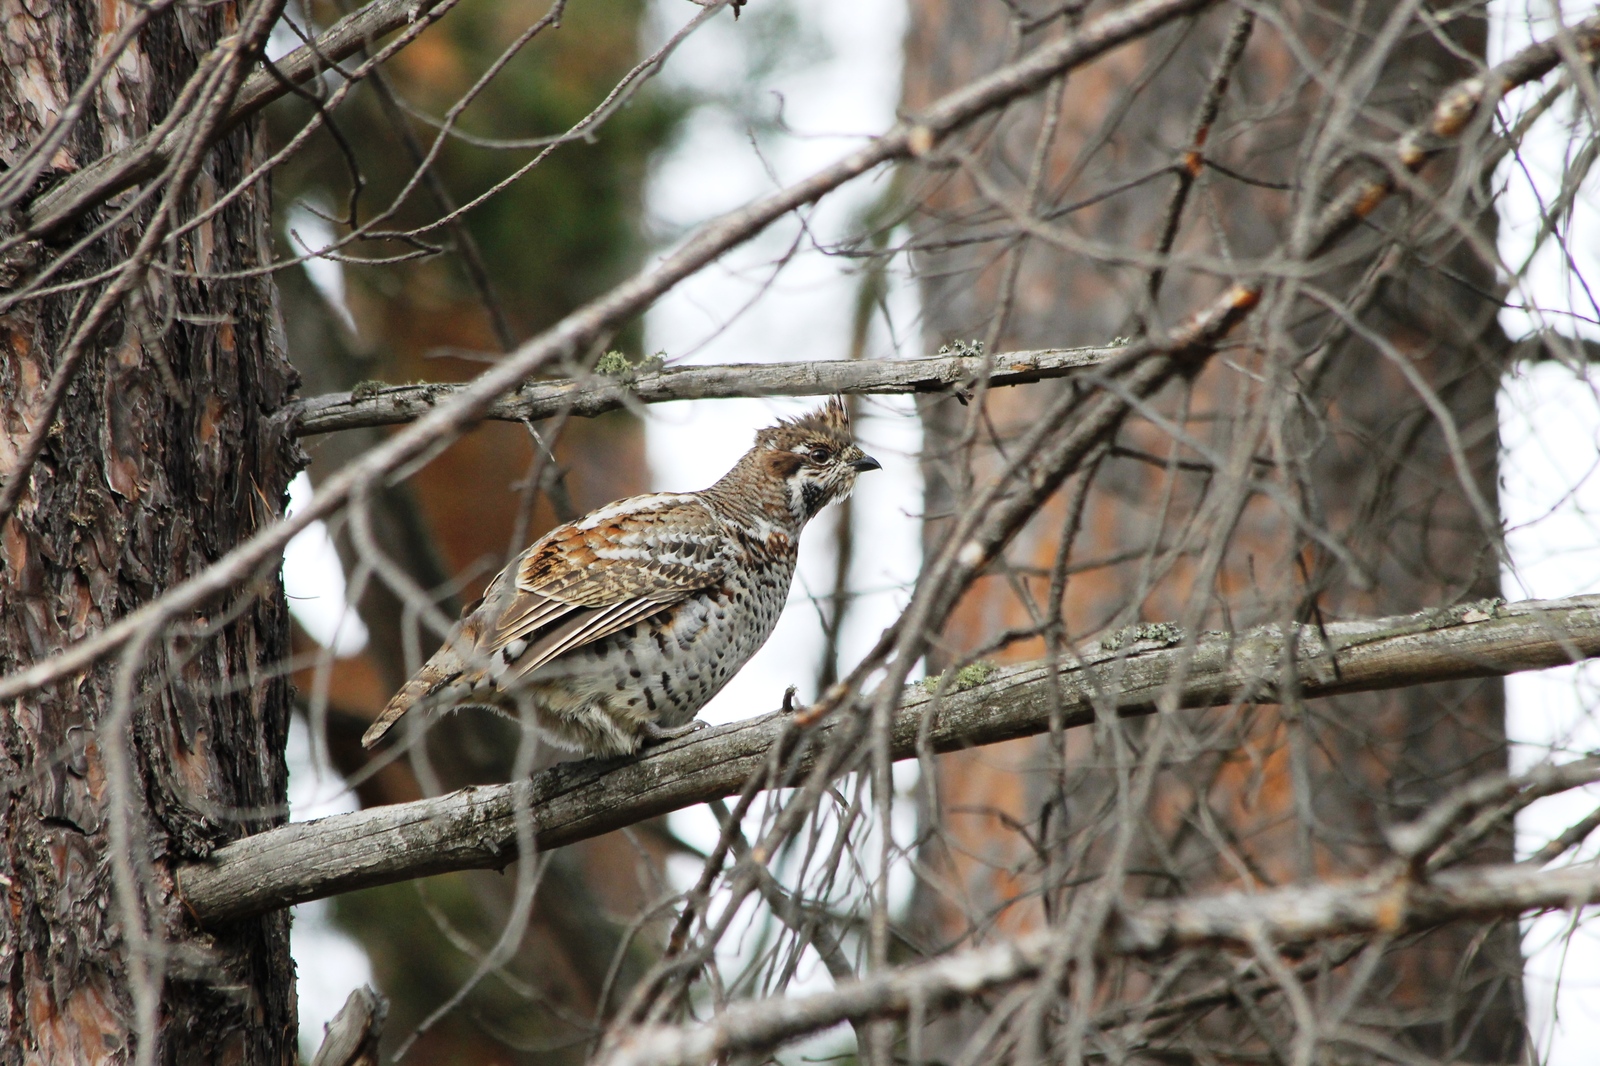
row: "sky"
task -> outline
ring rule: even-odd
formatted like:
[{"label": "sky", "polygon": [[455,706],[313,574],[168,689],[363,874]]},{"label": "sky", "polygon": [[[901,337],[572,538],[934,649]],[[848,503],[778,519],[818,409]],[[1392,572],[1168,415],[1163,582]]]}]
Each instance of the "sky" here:
[{"label": "sky", "polygon": [[[678,87],[721,100],[695,110],[675,148],[655,165],[648,187],[648,225],[662,248],[692,225],[829,163],[892,121],[899,92],[904,0],[809,0],[784,6],[794,23],[775,53],[755,47],[757,20],[781,16],[776,4],[756,0],[737,24],[722,17],[685,43],[663,76]],[[848,354],[849,314],[856,283],[851,264],[816,250],[844,233],[879,190],[866,180],[827,198],[807,219],[807,233],[788,220],[664,297],[646,318],[646,345],[676,365],[843,358]],[[1540,364],[1509,375],[1501,399],[1504,446],[1502,504],[1508,525],[1507,599],[1600,592],[1600,381],[1556,364]],[[1507,278],[1518,282],[1501,323],[1514,338],[1542,329],[1599,338],[1598,313],[1565,258],[1590,278],[1600,278],[1600,193],[1593,180],[1576,200],[1565,250],[1549,243],[1529,258],[1541,206],[1556,194],[1570,112],[1557,110],[1537,127],[1521,160],[1504,164],[1500,248]],[[865,592],[852,611],[842,647],[865,650],[904,603],[919,560],[920,479],[915,461],[920,439],[908,400],[867,398],[858,428],[864,447],[884,464],[857,485],[858,531],[853,583]],[[1526,986],[1542,1061],[1550,1066],[1587,1065],[1600,1041],[1600,926],[1591,927],[1558,914],[1525,922]],[[800,569],[788,608],[769,643],[700,715],[711,723],[773,710],[790,683],[811,698],[823,638],[814,597],[831,586],[831,516],[823,515],[803,539]],[[722,400],[655,405],[645,422],[653,488],[693,490],[714,482],[772,418],[806,409],[814,400]],[[1508,680],[1508,721],[1516,769],[1600,749],[1600,671],[1591,666],[1518,675]],[[371,978],[362,949],[328,923],[326,903],[295,908],[294,953],[299,966],[302,1038],[308,1053],[350,990]],[[284,563],[292,610],[314,637],[350,654],[366,639],[357,619],[338,620],[344,585],[320,522],[291,544]],[[354,808],[335,773],[314,766],[301,722],[290,737],[291,807],[295,821]],[[876,358],[922,355],[915,291],[898,262],[889,300],[891,326],[876,324],[866,355]],[[1517,822],[1519,851],[1527,854],[1600,803],[1600,788],[1551,797],[1527,809]],[[1530,40],[1529,6],[1544,12],[1543,0],[1495,0],[1492,60]],[[673,829],[691,843],[707,845],[717,832],[708,811],[693,808],[670,816]],[[650,46],[694,14],[682,0],[653,0]],[[337,300],[343,284],[337,264],[312,261],[313,279]],[[734,92],[756,68],[770,91],[751,99]],[[1566,5],[1569,22],[1593,5]],[[827,983],[814,965],[802,983]],[[910,767],[896,781],[903,790],[915,779]]]},{"label": "sky", "polygon": [[[1516,566],[1504,579],[1507,599],[1546,598],[1600,592],[1600,477],[1596,469],[1596,430],[1600,425],[1600,378],[1589,380],[1558,364],[1548,363],[1524,369],[1509,380],[1500,398],[1506,455],[1502,504],[1509,529],[1508,548]],[[1588,908],[1579,923],[1560,911],[1524,922],[1525,986],[1537,1040],[1552,1066],[1588,1066],[1600,1041],[1600,926],[1595,908]],[[1547,761],[1566,761],[1600,749],[1600,718],[1594,713],[1600,689],[1600,670],[1594,664],[1513,675],[1507,679],[1507,729],[1513,741],[1512,771],[1524,771]],[[1520,855],[1530,854],[1600,805],[1600,788],[1592,786],[1541,799],[1517,819],[1517,848]],[[1580,857],[1595,859],[1600,840],[1591,839]]]},{"label": "sky", "polygon": [[[1508,533],[1504,594],[1508,599],[1553,598],[1600,591],[1600,371],[1548,362],[1518,367],[1507,379],[1500,397],[1503,452],[1501,502]],[[1574,110],[1558,105],[1534,127],[1519,158],[1506,160],[1496,176],[1501,183],[1499,248],[1506,278],[1515,282],[1500,322],[1514,340],[1548,329],[1566,336],[1600,339],[1600,312],[1578,278],[1600,279],[1600,172],[1593,172],[1577,196],[1562,238],[1535,245],[1543,210],[1559,196]],[[1600,1043],[1600,928],[1595,907],[1578,914],[1555,913],[1524,921],[1525,989],[1538,1052],[1547,1066],[1589,1066]],[[1507,730],[1513,742],[1512,771],[1521,771],[1547,761],[1565,761],[1600,749],[1600,669],[1593,663],[1507,678]],[[1518,854],[1528,855],[1600,805],[1600,788],[1592,787],[1545,798],[1522,812],[1516,822]],[[1551,5],[1543,0],[1497,0],[1491,6],[1490,61],[1496,61],[1551,31]],[[1595,3],[1567,3],[1560,8],[1569,24],[1596,11]],[[1593,839],[1566,862],[1593,860],[1600,851]]]}]

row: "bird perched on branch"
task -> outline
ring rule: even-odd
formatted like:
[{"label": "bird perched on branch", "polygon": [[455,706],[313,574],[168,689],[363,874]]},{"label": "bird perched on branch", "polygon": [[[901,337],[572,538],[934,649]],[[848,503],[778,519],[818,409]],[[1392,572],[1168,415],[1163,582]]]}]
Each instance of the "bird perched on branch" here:
[{"label": "bird perched on branch", "polygon": [[757,432],[755,444],[716,485],[698,492],[649,494],[619,501],[547,533],[491,581],[482,599],[469,607],[440,650],[400,689],[362,738],[369,749],[411,708],[486,705],[517,714],[526,710],[542,734],[559,746],[603,757],[634,753],[643,742],[676,736],[695,728],[694,716],[767,640],[788,597],[801,530],[826,504],[849,495],[859,472],[881,468],[854,443],[847,411],[837,397],[819,409]]}]

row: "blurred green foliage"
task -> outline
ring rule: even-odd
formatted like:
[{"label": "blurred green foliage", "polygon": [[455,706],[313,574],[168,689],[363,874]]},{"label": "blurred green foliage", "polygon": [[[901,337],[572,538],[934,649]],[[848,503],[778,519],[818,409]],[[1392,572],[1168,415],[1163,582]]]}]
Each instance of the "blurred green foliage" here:
[{"label": "blurred green foliage", "polygon": [[[686,104],[648,83],[585,139],[561,145],[530,172],[466,213],[465,221],[518,339],[539,331],[620,279],[639,262],[644,249],[639,222],[648,160],[670,139]],[[579,0],[514,56],[460,115],[458,131],[477,140],[523,141],[563,134],[593,109],[638,60],[643,0]],[[374,90],[362,85],[333,116],[338,135],[327,129],[273,178],[280,219],[297,202],[338,217],[355,191],[357,219],[367,220],[389,207],[413,175],[410,151]],[[394,95],[407,106],[411,135],[426,152],[438,133],[435,126],[518,34],[549,10],[544,0],[466,0],[385,67]],[[387,303],[460,311],[476,303],[476,293],[453,254],[399,264],[346,267],[350,299],[364,332],[388,333]],[[496,148],[450,136],[441,147],[433,168],[458,205],[472,201],[540,153],[537,148]],[[425,186],[418,184],[381,228],[391,230],[426,224],[441,214]],[[277,105],[268,118],[280,142],[309,117],[311,105],[293,97]],[[390,257],[412,249],[402,241],[352,244],[344,253],[365,258]],[[462,332],[477,342],[488,336],[480,319],[456,323]],[[311,8],[323,26],[341,13],[334,5],[319,3]],[[358,189],[340,139],[346,143],[363,179]],[[436,229],[423,239],[449,247],[450,232]]]}]

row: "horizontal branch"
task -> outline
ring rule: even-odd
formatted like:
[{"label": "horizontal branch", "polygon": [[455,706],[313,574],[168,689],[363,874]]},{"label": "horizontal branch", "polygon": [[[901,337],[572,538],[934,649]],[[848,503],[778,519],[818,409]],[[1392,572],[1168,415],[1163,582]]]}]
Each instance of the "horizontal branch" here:
[{"label": "horizontal branch", "polygon": [[[1101,955],[1151,955],[1204,944],[1303,943],[1340,936],[1409,933],[1461,918],[1510,917],[1541,910],[1574,908],[1600,900],[1600,867],[1591,866],[1545,871],[1529,866],[1505,865],[1452,870],[1422,883],[1387,876],[1352,882],[1300,885],[1259,892],[1237,892],[1165,902],[1123,905],[1115,912],[1100,945]],[[624,1032],[600,1059],[603,1066],[697,1066],[725,1056],[764,1051],[846,1021],[858,1022],[952,1005],[986,991],[1039,977],[1064,945],[1062,932],[1051,930],[905,967],[808,996],[778,997],[732,1005],[706,1024],[685,1026],[652,1025]]]},{"label": "horizontal branch", "polygon": [[[683,367],[616,379],[597,375],[530,383],[494,403],[484,417],[516,422],[546,418],[564,411],[581,416],[593,416],[636,403],[650,404],[678,400],[743,397],[940,392],[972,385],[987,371],[990,386],[1019,385],[1057,377],[1106,362],[1122,349],[1089,347],[1007,353],[995,356],[953,355],[895,361],[851,360]],[[297,436],[411,422],[459,390],[459,385],[419,384],[387,387],[307,398],[289,405],[285,414]]]},{"label": "horizontal branch", "polygon": [[[937,697],[921,685],[909,685],[893,721],[892,752],[896,760],[914,757],[920,730],[937,753],[1047,732],[1053,715],[1065,729],[1093,723],[1097,698],[1126,716],[1147,714],[1176,677],[1178,706],[1197,707],[1240,702],[1276,702],[1285,683],[1309,697],[1540,669],[1600,655],[1600,596],[1553,601],[1491,602],[1294,631],[1293,674],[1284,677],[1285,637],[1276,626],[1236,635],[1210,633],[1188,648],[1165,627],[1146,627],[1063,668],[1053,682],[1042,662],[1000,669],[979,686]],[[439,797],[285,826],[228,844],[207,860],[179,870],[179,887],[192,913],[203,923],[222,922],[352,890],[460,869],[504,867],[516,857],[516,812],[519,807],[531,817],[538,846],[551,849],[737,792],[767,765],[769,752],[789,725],[789,716],[776,712],[738,723],[704,730],[627,760],[560,764],[524,782],[464,789]],[[789,768],[793,776],[807,771],[838,720],[829,718],[809,731]]]},{"label": "horizontal branch", "polygon": [[271,566],[297,532],[337,512],[362,491],[480,421],[494,403],[549,365],[576,358],[579,353],[645,311],[659,297],[779,219],[888,162],[923,153],[940,139],[1153,29],[1206,7],[1211,0],[1136,0],[1108,12],[933,103],[912,122],[901,122],[848,155],[800,180],[700,225],[671,251],[520,346],[434,408],[343,467],[320,486],[310,503],[238,544],[205,569],[54,656],[0,676],[0,702],[66,679],[248,580],[264,566]]},{"label": "horizontal branch", "polygon": [[[251,74],[240,88],[228,115],[215,131],[220,136],[263,107],[324,73],[330,65],[356,54],[362,47],[400,28],[439,17],[434,8],[453,6],[454,0],[375,0],[341,19],[323,33],[275,62],[277,73],[262,69]],[[121,149],[99,159],[65,179],[37,198],[28,213],[28,236],[42,236],[133,185],[158,174],[166,167],[182,138],[178,131],[163,126]]]}]

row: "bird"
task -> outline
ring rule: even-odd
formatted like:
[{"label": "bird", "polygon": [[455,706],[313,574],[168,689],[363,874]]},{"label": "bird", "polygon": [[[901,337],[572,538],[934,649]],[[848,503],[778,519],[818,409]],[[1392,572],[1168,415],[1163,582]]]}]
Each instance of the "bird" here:
[{"label": "bird", "polygon": [[701,726],[695,716],[768,639],[788,597],[804,526],[829,503],[849,496],[859,474],[882,466],[855,443],[846,405],[835,395],[817,409],[757,431],[753,445],[719,481],[700,492],[644,494],[612,503],[544,534],[490,581],[481,599],[468,605],[438,651],[400,688],[361,739],[370,750],[413,707],[447,709],[480,705],[529,719],[542,737],[558,747],[600,758],[632,755],[644,745],[682,735]]}]

